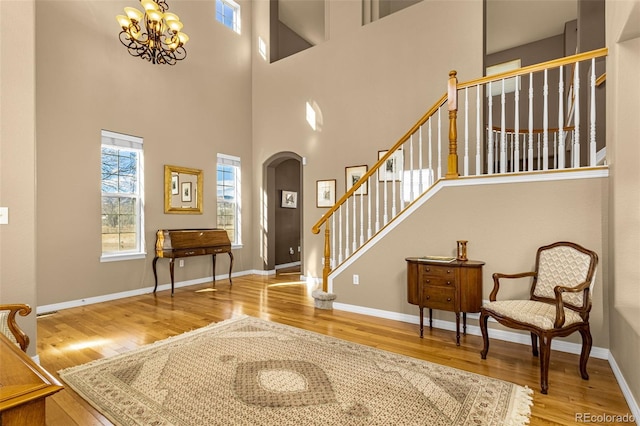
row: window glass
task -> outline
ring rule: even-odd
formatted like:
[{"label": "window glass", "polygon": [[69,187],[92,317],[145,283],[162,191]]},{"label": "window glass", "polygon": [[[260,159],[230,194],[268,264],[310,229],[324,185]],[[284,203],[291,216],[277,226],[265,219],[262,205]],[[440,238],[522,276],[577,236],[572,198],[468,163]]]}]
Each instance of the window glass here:
[{"label": "window glass", "polygon": [[217,161],[217,227],[227,230],[230,239],[233,245],[241,245],[240,199],[241,188],[240,169],[240,158],[222,154],[218,154]]},{"label": "window glass", "polygon": [[103,130],[101,140],[101,217],[102,255],[101,260],[115,260],[124,258],[141,257],[136,255],[144,255],[143,222],[143,205],[142,164],[143,154],[141,138],[116,133]]},{"label": "window glass", "polygon": [[232,0],[216,0],[216,20],[220,22],[229,28],[238,33],[240,33],[240,5]]}]

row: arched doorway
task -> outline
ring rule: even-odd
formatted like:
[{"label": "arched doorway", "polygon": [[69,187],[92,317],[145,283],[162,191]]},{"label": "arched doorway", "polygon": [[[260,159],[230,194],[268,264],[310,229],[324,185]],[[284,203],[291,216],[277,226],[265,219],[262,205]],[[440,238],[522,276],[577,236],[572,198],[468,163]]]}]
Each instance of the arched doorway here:
[{"label": "arched doorway", "polygon": [[302,157],[292,152],[281,152],[273,155],[263,163],[263,192],[261,196],[262,233],[261,244],[261,254],[263,262],[263,269],[267,271],[274,271],[278,268],[300,266],[302,271],[303,248],[302,241],[303,194],[302,173]]}]

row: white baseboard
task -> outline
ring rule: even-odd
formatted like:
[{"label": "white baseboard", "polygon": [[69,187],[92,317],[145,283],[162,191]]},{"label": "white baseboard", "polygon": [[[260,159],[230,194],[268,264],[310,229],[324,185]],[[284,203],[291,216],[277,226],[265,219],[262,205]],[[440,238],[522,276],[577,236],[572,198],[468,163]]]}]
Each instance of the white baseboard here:
[{"label": "white baseboard", "polygon": [[608,360],[611,367],[619,385],[633,416],[635,420],[637,425],[640,425],[640,408],[637,401],[635,400],[634,396],[625,379],[616,361],[611,353]]},{"label": "white baseboard", "polygon": [[[419,324],[419,316],[357,306],[339,303],[334,303],[334,309],[389,319],[401,321],[414,324]],[[531,345],[531,340],[530,335],[508,331],[495,329],[489,331],[491,338],[520,344]],[[563,341],[557,339],[552,341],[552,349],[567,353],[580,354],[581,350],[580,344]],[[592,347],[590,355],[595,358],[608,360],[610,357],[610,352],[607,348]],[[435,319],[433,319],[433,327],[451,331],[455,331],[455,322]],[[480,327],[467,325],[467,334],[481,336]],[[467,319],[478,319],[480,314],[467,314]]]},{"label": "white baseboard", "polygon": [[[52,304],[39,306],[36,309],[36,315],[42,315],[60,310],[93,304],[135,296],[152,293],[154,287],[150,286],[144,288],[92,297]],[[210,276],[197,279],[177,282],[174,283],[174,289],[199,284],[210,282],[213,280],[213,276]],[[236,277],[247,275],[268,275],[275,274],[275,271],[271,271],[249,270],[250,271],[233,272],[231,276]],[[167,283],[158,285],[157,291],[171,290],[171,284]],[[228,274],[216,275],[216,280],[223,280],[228,278]]]},{"label": "white baseboard", "polygon": [[275,270],[283,269],[293,267],[302,265],[300,261],[296,261],[298,262],[292,262],[284,264],[280,264],[275,266]]}]

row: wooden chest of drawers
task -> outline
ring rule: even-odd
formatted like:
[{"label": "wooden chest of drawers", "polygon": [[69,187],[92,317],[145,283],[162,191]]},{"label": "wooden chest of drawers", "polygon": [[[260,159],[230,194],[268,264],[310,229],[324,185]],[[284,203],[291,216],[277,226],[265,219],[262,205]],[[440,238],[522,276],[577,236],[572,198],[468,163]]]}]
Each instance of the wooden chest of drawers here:
[{"label": "wooden chest of drawers", "polygon": [[460,337],[459,326],[461,312],[463,316],[463,332],[466,333],[466,312],[479,312],[482,304],[482,269],[484,262],[470,260],[466,261],[456,261],[445,263],[417,257],[406,258],[407,264],[407,276],[408,302],[418,306],[420,310],[420,336],[423,337],[423,308],[429,308],[430,329],[432,325],[432,309],[436,309],[454,312],[456,316],[456,342],[459,346]]}]

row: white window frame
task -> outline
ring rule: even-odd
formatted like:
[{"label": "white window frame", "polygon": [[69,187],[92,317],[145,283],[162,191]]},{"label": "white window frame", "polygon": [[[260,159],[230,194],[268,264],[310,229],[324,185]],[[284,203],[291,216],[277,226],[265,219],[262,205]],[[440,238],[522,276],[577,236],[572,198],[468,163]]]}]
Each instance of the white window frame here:
[{"label": "white window frame", "polygon": [[[233,249],[242,247],[242,239],[241,192],[241,161],[240,157],[217,153],[216,174],[216,205],[217,207],[217,195],[220,183],[218,180],[218,166],[222,165],[235,167],[236,171],[234,184],[236,205],[234,221],[235,237],[235,241],[231,241]],[[216,226],[225,229],[218,224],[218,214],[217,216],[218,209],[216,208]]]},{"label": "white window frame", "polygon": [[107,262],[146,258],[146,251],[144,233],[144,175],[143,138],[114,132],[105,130],[101,130],[101,167],[102,165],[102,148],[106,147],[121,150],[130,151],[134,151],[138,153],[137,175],[137,192],[133,194],[110,193],[102,192],[102,177],[101,180],[101,207],[103,197],[118,197],[135,198],[137,208],[135,213],[136,217],[136,249],[132,250],[126,250],[115,252],[102,252],[102,238],[101,241],[101,253],[100,262]]},{"label": "white window frame", "polygon": [[[241,35],[241,8],[239,4],[232,0],[216,0],[216,20],[232,30],[237,33]],[[222,4],[224,12],[224,6],[230,7],[233,11],[232,26],[228,26],[224,21],[224,14],[220,19],[217,11],[218,4]]]}]

